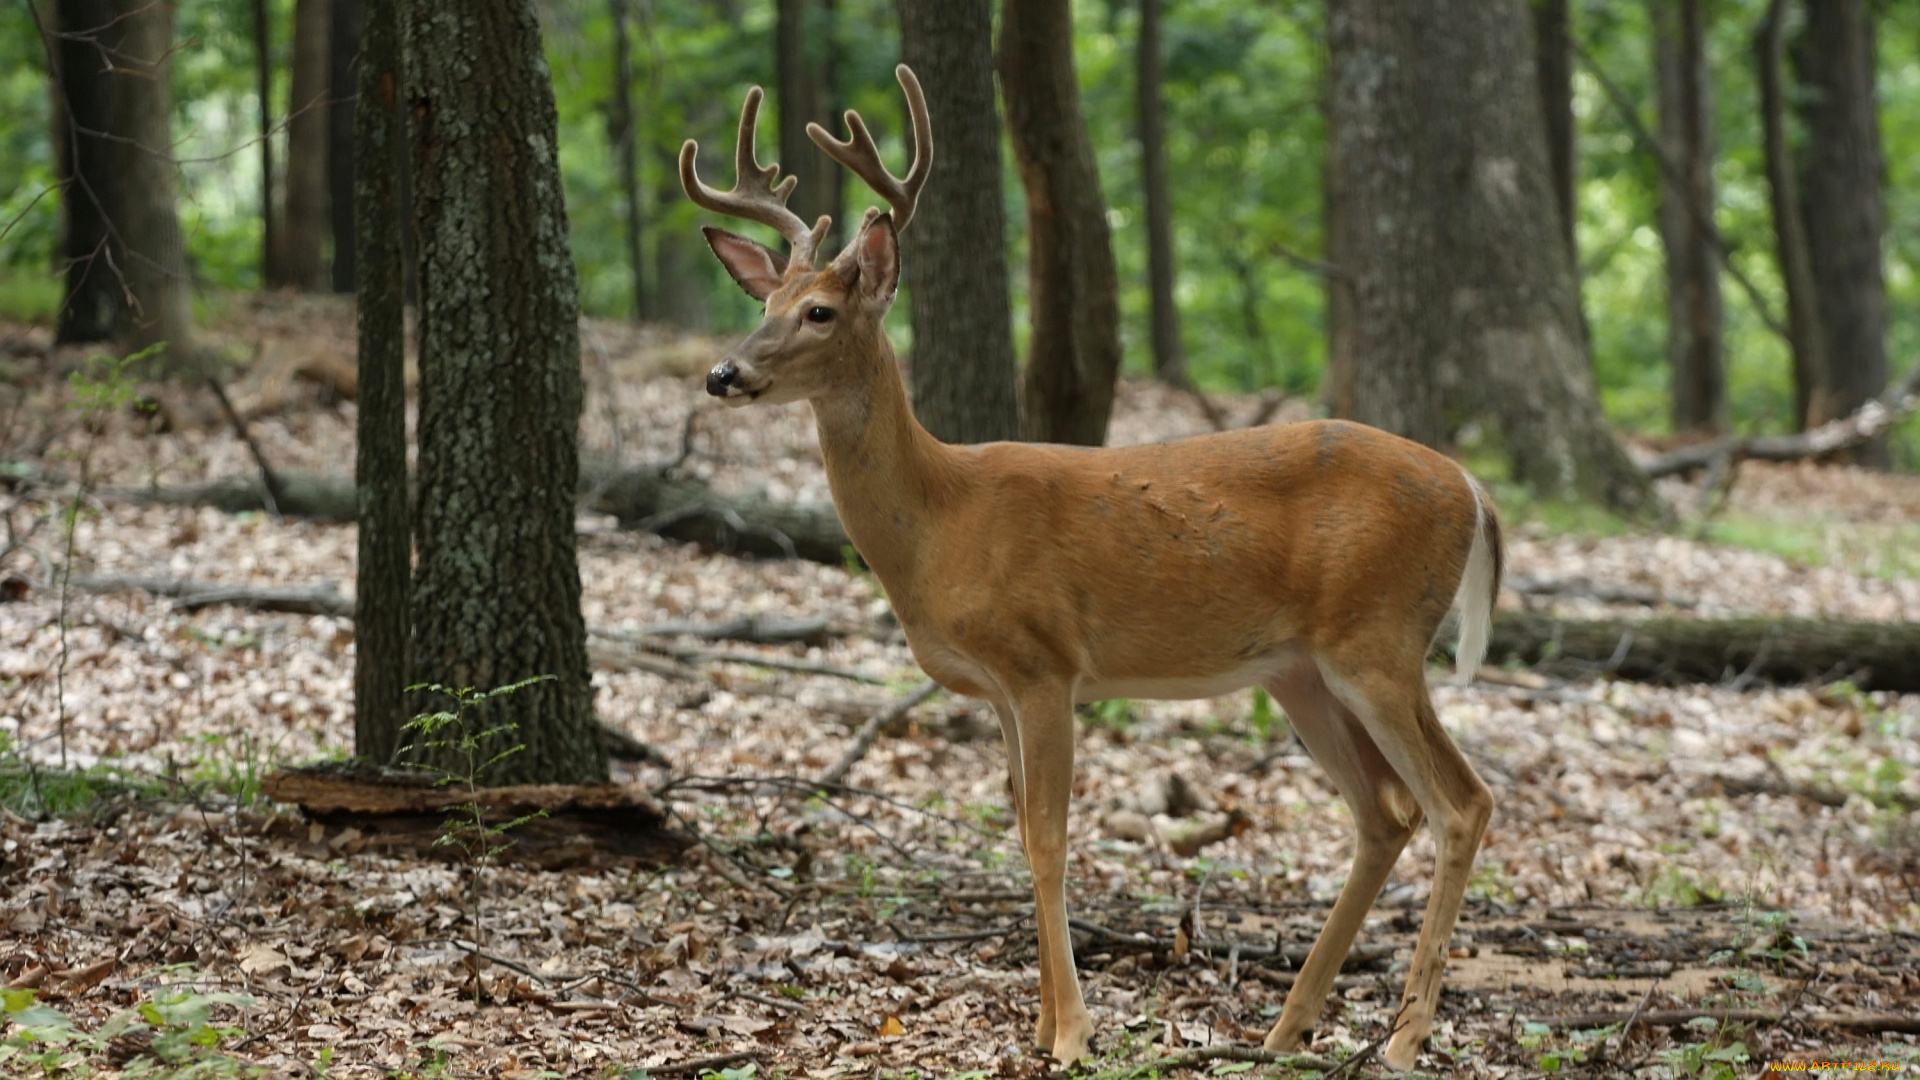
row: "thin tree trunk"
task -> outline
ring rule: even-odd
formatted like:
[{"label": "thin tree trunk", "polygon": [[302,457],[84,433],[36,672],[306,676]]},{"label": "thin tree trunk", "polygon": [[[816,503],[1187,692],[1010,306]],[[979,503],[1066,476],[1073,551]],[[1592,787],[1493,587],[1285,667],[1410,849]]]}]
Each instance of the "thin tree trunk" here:
[{"label": "thin tree trunk", "polygon": [[1709,436],[1723,433],[1727,417],[1723,356],[1723,304],[1719,278],[1719,256],[1708,228],[1714,208],[1711,81],[1706,52],[1706,18],[1702,0],[1652,0],[1660,151],[1676,168],[1661,170],[1659,221],[1666,258],[1668,325],[1667,336],[1671,386],[1671,415],[1674,431]]},{"label": "thin tree trunk", "polygon": [[[650,294],[645,319],[689,330],[706,330],[712,325],[707,272],[713,258],[692,230],[661,229],[655,237],[653,257],[655,287]],[[658,173],[662,180],[654,195],[654,205],[662,209],[685,197],[678,184],[677,161],[674,150],[661,148]]]},{"label": "thin tree trunk", "polygon": [[189,279],[175,205],[176,168],[171,153],[172,94],[170,84],[174,21],[174,0],[119,0],[119,25],[122,31],[117,60],[122,74],[115,92],[119,123],[123,216],[117,225],[126,245],[126,280],[133,299],[131,345],[136,350],[166,343],[162,363],[172,372],[187,376],[204,374],[192,330]]},{"label": "thin tree trunk", "polygon": [[[532,0],[447,5],[407,4],[403,26],[408,112],[415,124],[412,151],[420,294],[419,491],[415,525],[419,558],[411,604],[413,681],[485,690],[541,675],[552,677],[482,709],[483,730],[511,721],[518,729],[484,740],[483,761],[514,746],[525,747],[487,770],[489,783],[604,781],[608,764],[594,715],[580,603],[573,497],[579,471],[577,435],[582,403],[577,293],[557,159],[557,117]],[[424,754],[443,767],[461,767],[458,754]]]},{"label": "thin tree trunk", "polygon": [[806,132],[808,122],[817,122],[844,137],[836,111],[834,30],[836,18],[834,0],[776,0],[775,66],[778,96],[774,102],[778,120],[780,165],[785,174],[800,178],[789,205],[810,225],[822,214],[835,216],[837,222],[822,245],[831,252],[845,234],[841,217],[843,201],[843,170],[811,141]]},{"label": "thin tree trunk", "polygon": [[1577,184],[1576,129],[1573,105],[1571,34],[1569,0],[1533,0],[1536,70],[1546,126],[1547,148],[1563,237],[1576,262]]},{"label": "thin tree trunk", "polygon": [[1162,86],[1161,0],[1140,0],[1140,21],[1136,52],[1136,106],[1146,220],[1150,306],[1150,334],[1155,373],[1161,380],[1176,385],[1187,385],[1188,377],[1180,336],[1179,312],[1176,300],[1176,257],[1171,218],[1171,195],[1166,154],[1165,115]]},{"label": "thin tree trunk", "polygon": [[1332,0],[1328,35],[1333,72],[1329,125],[1335,184],[1341,197],[1339,271],[1353,284],[1354,418],[1433,445],[1444,442],[1455,423],[1483,415],[1497,420],[1514,478],[1545,494],[1588,497],[1630,513],[1663,516],[1664,505],[1612,436],[1602,416],[1580,329],[1576,281],[1563,246],[1525,9],[1521,0],[1438,0],[1410,5],[1378,0]]},{"label": "thin tree trunk", "polygon": [[636,122],[632,99],[633,72],[628,26],[629,0],[609,0],[614,40],[614,85],[609,122],[609,131],[620,170],[626,217],[626,248],[632,283],[631,313],[635,321],[644,318],[649,306],[646,294],[642,241],[642,220],[636,142]]},{"label": "thin tree trunk", "polygon": [[332,0],[328,73],[328,144],[327,148],[328,200],[332,234],[331,287],[337,293],[354,293],[356,286],[356,247],[354,219],[355,64],[360,51],[361,0]]},{"label": "thin tree trunk", "polygon": [[1796,430],[1807,429],[1811,398],[1826,381],[1825,334],[1820,324],[1818,297],[1805,222],[1801,216],[1798,180],[1786,128],[1786,96],[1783,81],[1787,0],[1770,0],[1767,13],[1755,32],[1753,47],[1758,76],[1764,164],[1768,183],[1777,259],[1787,301],[1788,338],[1792,356]]},{"label": "thin tree trunk", "polygon": [[400,177],[406,166],[403,135],[405,121],[398,0],[365,0],[356,101],[353,201],[357,233],[356,294],[358,341],[358,383],[355,463],[357,530],[354,697],[356,754],[379,763],[391,763],[402,738],[408,668],[411,531],[405,421],[404,352],[404,288]]},{"label": "thin tree trunk", "polygon": [[268,0],[252,0],[260,168],[260,210],[262,221],[261,277],[263,287],[272,288],[280,284],[280,276],[274,182],[271,105],[273,62],[271,44],[271,24]]},{"label": "thin tree trunk", "polygon": [[285,213],[282,240],[284,283],[300,290],[317,291],[326,287],[324,250],[329,224],[326,213],[327,183],[326,154],[328,140],[327,103],[328,52],[331,33],[331,0],[296,0],[287,168],[285,179]]},{"label": "thin tree trunk", "polygon": [[1091,144],[1083,119],[1072,55],[1072,19],[1069,0],[1005,0],[998,63],[1011,139],[1026,195],[1029,238],[1029,300],[1032,323],[1024,382],[1023,421],[1028,439],[1095,446],[1104,442],[1122,357],[1118,328],[1117,282],[1106,212]]},{"label": "thin tree trunk", "polygon": [[125,253],[117,232],[122,200],[119,150],[112,137],[117,122],[115,93],[122,81],[107,72],[101,49],[115,49],[120,33],[114,0],[58,0],[54,7],[57,32],[52,90],[61,127],[56,133],[61,165],[63,224],[60,252],[65,276],[65,299],[59,315],[56,339],[59,344],[100,342],[114,338],[125,328],[128,312],[124,279]]},{"label": "thin tree trunk", "polygon": [[[1882,390],[1888,377],[1885,344],[1887,309],[1881,249],[1885,227],[1882,187],[1884,172],[1874,88],[1874,28],[1868,0],[1815,0],[1809,4],[1806,29],[1793,54],[1804,91],[1799,97],[1807,140],[1802,204],[1826,347],[1826,380],[1810,398],[1807,421],[1810,427],[1850,413]],[[1854,460],[1882,467],[1889,461],[1884,442],[1875,442],[1855,452]]]},{"label": "thin tree trunk", "polygon": [[910,229],[903,234],[903,269],[911,302],[913,407],[921,422],[942,441],[976,443],[1019,438],[1018,372],[1012,330],[1001,179],[1000,125],[995,99],[991,0],[900,0],[901,56],[921,78],[939,151]]}]

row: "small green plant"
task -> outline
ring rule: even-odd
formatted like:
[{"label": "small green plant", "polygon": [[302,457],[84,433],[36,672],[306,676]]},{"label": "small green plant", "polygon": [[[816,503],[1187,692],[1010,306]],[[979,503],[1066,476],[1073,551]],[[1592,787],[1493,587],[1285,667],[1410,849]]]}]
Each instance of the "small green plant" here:
[{"label": "small green plant", "polygon": [[9,1076],[82,1077],[94,1074],[90,1059],[111,1049],[135,1048],[135,1055],[116,1075],[161,1080],[215,1080],[259,1075],[261,1070],[224,1052],[222,1047],[245,1034],[241,1028],[213,1023],[212,1011],[220,1005],[242,1010],[254,1002],[245,995],[200,992],[186,988],[169,988],[131,1008],[114,1014],[92,1032],[79,1030],[63,1012],[37,1001],[35,990],[0,990],[0,1006],[8,1026],[0,1040],[0,1073]]},{"label": "small green plant", "polygon": [[1702,1017],[1689,1022],[1688,1028],[1709,1037],[1661,1051],[1660,1055],[1675,1077],[1697,1077],[1703,1080],[1736,1080],[1744,1071],[1742,1067],[1749,1061],[1749,1054],[1743,1041],[1731,1037],[1738,1029],[1729,1030],[1712,1017]]},{"label": "small green plant", "polygon": [[1267,691],[1260,686],[1252,689],[1252,702],[1251,725],[1257,740],[1263,743],[1271,742],[1275,738],[1276,732],[1284,733],[1284,721],[1280,717]]},{"label": "small green plant", "polygon": [[[1710,964],[1734,961],[1749,963],[1762,962],[1771,967],[1784,967],[1790,958],[1804,961],[1810,956],[1808,942],[1790,929],[1791,913],[1783,911],[1757,911],[1749,901],[1743,916],[1740,932],[1729,948],[1717,951],[1709,957]],[[1736,985],[1736,989],[1747,988]]]},{"label": "small green plant", "polygon": [[1124,732],[1130,729],[1137,719],[1131,699],[1111,699],[1092,703],[1083,707],[1081,711],[1089,726],[1102,728],[1117,732]]},{"label": "small green plant", "polygon": [[[408,692],[425,692],[453,699],[453,709],[418,714],[403,727],[416,740],[397,749],[395,758],[434,774],[436,786],[459,786],[467,798],[445,808],[443,824],[434,845],[456,848],[466,860],[469,869],[468,914],[476,948],[483,947],[483,879],[487,868],[513,844],[510,833],[544,814],[543,810],[502,821],[491,821],[478,793],[486,777],[503,761],[525,750],[525,744],[512,740],[519,726],[511,721],[483,728],[475,720],[482,706],[555,676],[543,675],[484,691],[466,687],[455,689],[433,683],[408,687]],[[407,760],[415,756],[452,761],[450,766]],[[475,979],[476,1002],[481,991]]]}]

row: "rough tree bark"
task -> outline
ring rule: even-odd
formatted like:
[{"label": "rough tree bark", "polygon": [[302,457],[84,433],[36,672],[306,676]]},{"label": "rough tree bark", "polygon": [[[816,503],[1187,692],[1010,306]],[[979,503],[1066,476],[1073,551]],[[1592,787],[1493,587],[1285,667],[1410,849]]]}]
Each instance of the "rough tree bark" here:
[{"label": "rough tree bark", "polygon": [[1027,199],[1031,328],[1024,381],[1023,420],[1026,436],[1034,441],[1095,445],[1103,444],[1122,357],[1118,328],[1117,282],[1106,212],[1091,144],[1083,119],[1072,55],[1072,19],[1069,0],[1006,0],[1003,10],[998,65],[1011,139]]},{"label": "rough tree bark", "polygon": [[356,754],[382,764],[393,761],[405,719],[412,551],[403,376],[405,294],[401,237],[400,175],[406,167],[398,0],[365,0],[356,100],[353,202],[357,235],[349,243],[360,253],[355,266],[358,346],[355,483],[357,541],[354,699]]},{"label": "rough tree bark", "polygon": [[[1807,136],[1802,204],[1825,343],[1825,378],[1810,396],[1806,424],[1813,426],[1850,413],[1880,392],[1887,380],[1885,341],[1887,310],[1881,248],[1885,226],[1882,190],[1884,171],[1874,90],[1874,20],[1868,0],[1820,0],[1808,4],[1806,26],[1792,53],[1803,91],[1798,100]],[[1883,467],[1888,460],[1884,441],[1856,449],[1854,460]]]},{"label": "rough tree bark", "polygon": [[939,154],[910,228],[901,236],[913,338],[911,383],[914,410],[927,429],[946,442],[975,443],[1019,438],[1018,372],[1012,332],[1001,181],[1000,125],[995,99],[991,0],[900,0],[901,57],[916,72],[924,87]]},{"label": "rough tree bark", "polygon": [[[557,160],[556,111],[532,0],[477,0],[456,5],[406,4],[403,25],[420,297],[418,561],[411,604],[413,681],[486,690],[531,677],[552,676],[482,710],[483,729],[511,721],[518,730],[486,740],[485,756],[517,743],[525,747],[487,772],[490,783],[581,782],[605,779],[608,764],[593,714],[575,544],[574,494],[579,468],[576,437],[581,411],[577,290]],[[442,765],[459,766],[457,755],[428,754]]]},{"label": "rough tree bark", "polygon": [[101,50],[115,48],[119,37],[114,0],[61,0],[53,7],[57,35],[53,43],[55,113],[64,124],[56,134],[61,169],[63,226],[59,256],[64,264],[65,298],[58,317],[56,340],[60,344],[97,342],[112,339],[125,328],[128,312],[121,276],[126,263],[117,232],[121,201],[120,155],[112,137],[116,120],[114,94],[121,81],[108,72]]},{"label": "rough tree bark", "polygon": [[822,214],[835,216],[835,225],[824,242],[825,250],[833,251],[845,233],[841,222],[843,199],[843,170],[806,135],[806,124],[817,121],[838,135],[845,135],[836,113],[835,75],[834,0],[777,0],[775,46],[777,95],[774,105],[778,120],[780,165],[784,173],[800,178],[789,205],[810,225]]},{"label": "rough tree bark", "polygon": [[1339,266],[1353,287],[1353,417],[1435,446],[1446,439],[1453,423],[1473,415],[1496,418],[1514,477],[1540,492],[1592,498],[1627,513],[1665,515],[1665,506],[1619,446],[1603,419],[1581,335],[1576,280],[1561,240],[1526,12],[1521,0],[1443,0],[1414,4],[1375,0],[1332,0],[1329,21],[1333,179],[1342,199]]},{"label": "rough tree bark", "polygon": [[1825,334],[1820,325],[1818,297],[1805,223],[1800,213],[1798,180],[1786,128],[1786,94],[1783,83],[1787,0],[1772,0],[1755,34],[1753,44],[1759,90],[1764,164],[1769,187],[1770,209],[1775,235],[1775,250],[1786,297],[1789,347],[1792,353],[1796,429],[1806,430],[1811,399],[1817,387],[1825,383]]},{"label": "rough tree bark", "polygon": [[115,129],[121,137],[122,219],[116,224],[126,247],[125,278],[133,299],[130,346],[137,351],[163,342],[167,345],[160,361],[168,370],[181,375],[200,375],[201,357],[194,340],[190,303],[190,283],[175,206],[175,166],[171,151],[171,57],[174,23],[174,0],[118,0],[118,17],[122,35],[116,60],[121,76],[114,95],[119,121]]},{"label": "rough tree bark", "polygon": [[[644,318],[690,330],[705,330],[712,325],[708,276],[714,260],[694,230],[662,229],[655,236],[653,258],[654,284]],[[678,185],[676,149],[660,148],[658,174],[662,179],[654,194],[654,207],[665,207],[685,197]]]},{"label": "rough tree bark", "polygon": [[353,293],[356,286],[356,246],[354,216],[354,141],[356,60],[360,52],[361,0],[332,0],[328,68],[327,149],[328,199],[333,245],[330,268],[331,288],[337,293]]},{"label": "rough tree bark", "polygon": [[295,0],[292,74],[282,247],[282,284],[314,292],[326,287],[324,248],[329,225],[326,213],[327,189],[326,153],[328,141],[327,90],[331,28],[331,0]]},{"label": "rough tree bark", "polygon": [[626,219],[626,247],[631,279],[631,313],[635,320],[643,319],[648,308],[642,250],[642,220],[637,157],[636,121],[632,99],[633,73],[628,25],[629,0],[609,0],[614,42],[614,84],[608,120],[609,135],[619,164]]},{"label": "rough tree bark", "polygon": [[1171,218],[1171,195],[1166,154],[1165,113],[1162,90],[1161,0],[1140,0],[1140,20],[1136,50],[1136,109],[1146,221],[1150,307],[1150,336],[1155,372],[1160,379],[1174,385],[1187,385],[1188,379],[1180,337],[1179,313],[1175,297],[1176,259]]},{"label": "rough tree bark", "polygon": [[1726,428],[1726,398],[1723,359],[1723,306],[1719,277],[1719,254],[1709,228],[1714,208],[1711,81],[1706,48],[1706,15],[1702,0],[1652,0],[1660,152],[1675,168],[1660,170],[1658,222],[1666,256],[1667,334],[1673,430],[1715,436]]}]

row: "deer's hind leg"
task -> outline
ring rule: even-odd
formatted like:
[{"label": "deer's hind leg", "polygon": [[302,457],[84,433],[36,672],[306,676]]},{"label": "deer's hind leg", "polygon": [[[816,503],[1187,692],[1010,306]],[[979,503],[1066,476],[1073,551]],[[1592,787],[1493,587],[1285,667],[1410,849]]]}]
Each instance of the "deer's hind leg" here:
[{"label": "deer's hind leg", "polygon": [[1354,713],[1333,694],[1317,670],[1309,664],[1264,684],[1286,713],[1302,743],[1332,781],[1351,811],[1356,827],[1356,850],[1347,880],[1286,999],[1282,1014],[1263,1042],[1266,1049],[1279,1052],[1297,1050],[1318,1019],[1325,1000],[1365,918],[1410,836],[1421,821],[1420,807]]}]

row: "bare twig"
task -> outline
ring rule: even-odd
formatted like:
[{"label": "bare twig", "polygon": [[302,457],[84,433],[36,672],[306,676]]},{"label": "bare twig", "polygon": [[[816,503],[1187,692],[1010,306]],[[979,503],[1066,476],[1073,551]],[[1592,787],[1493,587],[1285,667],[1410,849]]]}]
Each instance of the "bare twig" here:
[{"label": "bare twig", "polygon": [[699,1075],[708,1071],[715,1071],[728,1066],[759,1060],[759,1054],[755,1051],[740,1051],[710,1057],[691,1059],[668,1065],[648,1066],[645,1070],[648,1075],[653,1077],[687,1074]]},{"label": "bare twig", "polygon": [[939,690],[939,686],[933,679],[926,679],[906,697],[884,711],[876,714],[863,725],[856,734],[853,742],[836,763],[820,775],[817,783],[831,785],[841,783],[850,771],[869,751],[883,728],[900,719]]},{"label": "bare twig", "polygon": [[245,420],[236,410],[218,379],[209,376],[205,382],[216,398],[226,418],[253,458],[260,473],[267,511],[275,518],[280,517],[279,505],[283,501],[284,491],[281,480],[270,464],[253,436]]}]

